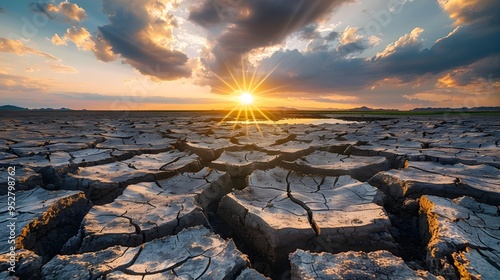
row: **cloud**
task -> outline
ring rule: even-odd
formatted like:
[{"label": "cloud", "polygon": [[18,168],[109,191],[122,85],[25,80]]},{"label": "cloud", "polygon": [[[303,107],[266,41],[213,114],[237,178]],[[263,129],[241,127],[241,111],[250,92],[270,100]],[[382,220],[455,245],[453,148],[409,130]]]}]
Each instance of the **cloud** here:
[{"label": "cloud", "polygon": [[[282,61],[279,67],[269,78],[269,84],[285,86],[279,91],[297,92],[314,95],[323,92],[350,91],[368,90],[375,84],[386,84],[386,79],[396,79],[401,83],[408,83],[416,80],[448,71],[452,71],[458,67],[477,69],[475,62],[483,59],[490,62],[490,69],[481,72],[500,73],[500,68],[497,63],[493,63],[489,57],[495,54],[500,54],[500,48],[491,45],[493,31],[482,34],[468,29],[461,32],[457,32],[452,36],[439,41],[429,49],[424,49],[418,36],[423,31],[419,28],[415,28],[411,33],[404,35],[395,42],[388,45],[384,51],[369,59],[359,58],[345,58],[339,51],[319,51],[302,53],[297,50],[289,50],[276,52],[269,58],[263,61],[262,64],[271,64],[277,61]],[[482,46],[478,46],[478,42],[483,42]],[[498,73],[494,78],[498,79]],[[456,72],[453,77],[457,78]]]},{"label": "cloud", "polygon": [[397,53],[415,53],[420,51],[423,47],[423,41],[419,39],[420,34],[424,31],[422,28],[417,27],[412,30],[412,32],[401,37],[395,42],[387,46],[384,51],[376,54],[376,58],[381,58],[396,54]]},{"label": "cloud", "polygon": [[87,51],[92,51],[99,60],[106,62],[112,61],[116,60],[116,56],[113,52],[111,47],[107,41],[102,39],[102,34],[98,33],[98,34],[94,36],[84,27],[72,27],[68,28],[62,38],[58,34],[54,34],[50,41],[57,46],[63,45],[67,45],[68,41],[73,42],[79,49]]},{"label": "cloud", "polygon": [[74,68],[66,65],[65,65],[58,63],[50,66],[50,68],[56,72],[63,73],[76,73],[79,71]]},{"label": "cloud", "polygon": [[[179,51],[174,50],[169,47],[173,40],[172,29],[177,23],[169,11],[170,7],[176,3],[172,0],[142,0],[133,2],[122,0],[108,0],[103,2],[103,10],[108,16],[110,24],[98,27],[100,34],[97,38],[96,49],[107,50],[120,55],[126,63],[131,65],[141,73],[160,80],[172,80],[191,76],[191,71],[187,65],[188,59],[187,55]],[[111,49],[106,49],[104,42],[108,43]]]},{"label": "cloud", "polygon": [[28,67],[24,69],[26,70],[26,72],[30,73],[34,72],[38,72],[42,70],[41,69],[37,67]]},{"label": "cloud", "polygon": [[106,62],[108,62],[116,60],[116,55],[113,51],[112,47],[109,43],[109,42],[104,39],[102,34],[99,31],[92,39],[94,43],[94,46],[93,51],[95,56],[100,60]]},{"label": "cloud", "polygon": [[[444,11],[458,24],[454,31],[425,48],[423,37],[425,31],[417,25],[373,56],[361,57],[362,53],[381,42],[380,38],[373,36],[368,37],[356,27],[348,27],[342,31],[319,32],[319,25],[326,15],[310,6],[313,2],[322,10],[329,13],[344,1],[329,1],[330,6],[321,6],[322,1],[305,1],[303,6],[297,5],[298,1],[218,1],[214,3],[226,3],[227,11],[209,1],[191,9],[190,19],[205,28],[209,35],[209,44],[201,56],[204,72],[202,84],[211,86],[213,92],[222,93],[228,88],[210,74],[214,72],[228,81],[233,81],[224,64],[238,69],[243,57],[260,49],[278,45],[288,36],[293,34],[296,38],[307,42],[307,47],[303,50],[277,48],[273,54],[258,60],[251,60],[254,64],[244,61],[249,67],[250,72],[258,69],[267,74],[274,66],[279,65],[260,90],[270,90],[267,94],[285,97],[307,97],[320,102],[333,102],[327,98],[317,97],[334,93],[350,97],[354,93],[360,97],[360,102],[411,104],[426,104],[430,99],[423,100],[425,95],[413,95],[425,89],[432,95],[432,88],[439,90],[458,89],[479,92],[478,87],[484,87],[484,80],[492,73],[493,91],[498,93],[500,67],[494,57],[500,56],[500,21],[495,12],[500,9],[500,2],[495,0],[482,0],[478,6],[470,6],[468,1],[449,0],[445,1],[437,0]],[[294,18],[292,11],[300,11]],[[236,76],[242,75],[236,69]],[[406,98],[400,94],[405,91]],[[472,87],[465,88],[468,83]]]},{"label": "cloud", "polygon": [[329,41],[333,41],[339,37],[339,33],[335,31],[331,31],[325,38],[325,40]]},{"label": "cloud", "polygon": [[[326,36],[322,36],[321,32],[318,31],[319,24],[313,24],[306,27],[298,32],[298,38],[304,40],[310,40],[306,48],[306,51],[326,51],[330,49],[334,46],[335,41],[342,35],[345,33],[341,33],[334,31],[330,31]],[[352,53],[356,52],[360,52],[368,47],[368,41],[363,38],[358,41],[360,42],[353,42],[352,46],[346,45],[343,46],[344,50],[343,51],[346,55]],[[346,30],[349,32],[351,28],[347,26]],[[355,34],[358,29],[352,28]]]},{"label": "cloud", "polygon": [[116,102],[134,104],[146,103],[159,104],[205,104],[208,102],[213,102],[213,99],[205,98],[189,98],[175,97],[153,96],[114,96],[95,93],[87,93],[70,92],[66,93],[54,93],[54,96],[61,98],[75,100],[85,100],[107,102]]},{"label": "cloud", "polygon": [[48,12],[46,7],[47,5],[48,4],[38,3],[30,3],[29,6],[30,7],[32,12],[37,13],[43,14],[44,15],[51,19],[52,19],[56,18]]},{"label": "cloud", "polygon": [[407,100],[414,101],[426,102],[429,104],[434,104],[438,103],[449,102],[452,98],[453,100],[453,94],[448,93],[444,93],[436,91],[431,91],[433,92],[423,92],[410,95],[403,95],[403,97],[409,99]]},{"label": "cloud", "polygon": [[488,94],[500,91],[500,55],[494,56],[483,59],[465,67],[460,67],[444,74],[438,80],[435,87],[440,88],[460,90],[473,94]]},{"label": "cloud", "polygon": [[[362,91],[372,92],[374,88],[384,85],[397,87],[388,81],[395,81],[408,87],[419,87],[427,80],[436,82],[438,88],[455,88],[462,87],[463,91],[481,92],[477,87],[484,87],[484,81],[491,75],[490,84],[498,85],[500,77],[500,24],[491,11],[499,7],[498,1],[484,0],[489,5],[482,8],[483,4],[473,13],[466,11],[459,13],[450,6],[445,7],[451,18],[461,19],[464,24],[458,27],[448,35],[438,40],[430,48],[425,48],[421,36],[424,32],[423,28],[417,27],[394,42],[387,45],[384,50],[371,57],[366,58],[346,56],[342,48],[357,42],[361,52],[365,44],[354,28],[348,28],[338,35],[338,42],[335,48],[330,47],[322,48],[318,47],[301,52],[297,50],[279,50],[270,57],[262,61],[260,65],[276,65],[278,60],[282,62],[269,79],[268,84],[283,86],[274,94],[290,95],[299,94],[307,96],[316,96],[320,93],[342,92],[349,94],[356,90],[358,95]],[[498,93],[499,88],[494,85],[492,91]],[[351,45],[348,51],[357,49]],[[465,2],[449,0],[449,2]],[[378,92],[384,96],[388,94]],[[466,84],[472,87],[465,88]]]},{"label": "cloud", "polygon": [[51,19],[59,18],[64,21],[70,23],[74,24],[78,23],[82,21],[88,17],[85,10],[76,4],[68,2],[62,2],[56,5],[49,3],[31,3],[30,6],[32,11],[44,14]]},{"label": "cloud", "polygon": [[64,38],[65,41],[69,41],[68,40],[72,42],[80,49],[88,51],[92,51],[94,48],[95,43],[93,42],[92,37],[90,33],[86,28],[82,27],[70,27],[72,28],[68,28],[63,38]]},{"label": "cloud", "polygon": [[306,40],[311,40],[316,39],[321,37],[321,34],[318,30],[317,32],[318,24],[315,23],[304,27],[298,32],[299,34],[299,38]]},{"label": "cloud", "polygon": [[57,34],[56,34],[51,38],[51,42],[55,45],[57,46],[62,45],[67,45],[67,44],[66,40],[62,38]]},{"label": "cloud", "polygon": [[5,38],[1,38],[0,36],[0,52],[4,52],[11,53],[21,56],[23,56],[26,54],[32,54],[45,57],[52,60],[60,61],[60,59],[50,54],[31,48],[23,44],[21,41],[17,40],[12,40]]},{"label": "cloud", "polygon": [[6,9],[5,9],[1,7],[0,8],[0,13],[7,13]]},{"label": "cloud", "polygon": [[[340,35],[334,33],[335,37],[339,36],[339,43],[337,47],[337,52],[341,55],[359,54],[363,52],[363,51],[372,47],[380,42],[380,39],[374,36],[368,37],[368,38],[358,33],[358,29],[353,27],[347,27]],[[329,36],[333,34],[330,32]],[[324,43],[328,42],[326,39]]]},{"label": "cloud", "polygon": [[346,91],[359,90],[378,79],[376,71],[371,71],[367,61],[360,58],[352,58],[348,59],[344,58],[343,54],[334,50],[306,52],[302,53],[296,49],[294,50],[285,50],[276,52],[269,58],[263,60],[262,65],[276,65],[276,62],[281,62],[278,67],[269,78],[268,83],[274,86],[279,85],[282,87],[277,91],[281,94],[289,95],[293,93],[317,95],[317,93],[327,93],[335,91]]},{"label": "cloud", "polygon": [[454,19],[456,25],[469,24],[473,23],[488,22],[495,22],[498,24],[500,20],[498,17],[498,12],[500,9],[500,2],[496,0],[437,0],[442,9],[447,12],[450,16],[450,18]]},{"label": "cloud", "polygon": [[38,92],[47,90],[49,86],[45,81],[43,81],[29,77],[17,75],[9,74],[0,71],[0,92],[4,91],[10,94],[14,92]]},{"label": "cloud", "polygon": [[224,62],[238,68],[242,58],[252,50],[271,46],[281,43],[289,35],[310,26],[330,15],[331,11],[344,3],[353,2],[349,0],[312,0],[308,1],[298,0],[276,0],[272,1],[264,0],[240,1],[207,0],[192,9],[188,19],[212,31],[220,31],[213,35],[213,43],[202,59],[208,71],[214,71],[220,74],[225,74]]}]

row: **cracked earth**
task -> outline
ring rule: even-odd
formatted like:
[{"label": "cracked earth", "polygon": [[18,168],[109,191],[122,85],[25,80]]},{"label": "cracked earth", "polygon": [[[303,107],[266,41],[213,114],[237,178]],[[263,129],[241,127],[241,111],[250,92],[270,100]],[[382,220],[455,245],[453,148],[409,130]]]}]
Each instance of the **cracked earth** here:
[{"label": "cracked earth", "polygon": [[9,247],[9,214],[6,207],[0,208],[0,277],[8,279],[388,279],[500,279],[500,118],[484,116],[398,116],[386,118],[359,116],[355,121],[318,125],[306,124],[254,125],[219,123],[223,116],[213,112],[176,113],[162,112],[80,112],[32,113],[11,115],[3,113],[0,134],[0,200],[7,201],[8,167],[15,167],[17,220],[14,232],[18,249],[15,274],[8,273]]}]

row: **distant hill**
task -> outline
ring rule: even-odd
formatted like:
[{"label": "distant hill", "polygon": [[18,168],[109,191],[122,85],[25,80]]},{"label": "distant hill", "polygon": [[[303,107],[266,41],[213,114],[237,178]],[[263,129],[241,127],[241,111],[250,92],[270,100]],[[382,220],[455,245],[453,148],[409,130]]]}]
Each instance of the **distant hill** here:
[{"label": "distant hill", "polygon": [[32,109],[32,111],[71,111],[71,109],[62,107],[63,108],[58,109],[48,108]]},{"label": "distant hill", "polygon": [[13,105],[1,105],[0,107],[0,111],[68,111],[72,110],[68,108],[63,108],[65,107],[58,109],[48,108],[30,109],[17,106]]},{"label": "distant hill", "polygon": [[29,110],[28,108],[18,107],[20,106],[8,105],[1,105],[0,107],[0,111],[27,111]]},{"label": "distant hill", "polygon": [[456,111],[500,111],[500,107],[496,106],[498,107],[478,107],[470,108],[466,107],[458,108],[446,108],[448,107],[442,108],[430,108],[432,107],[424,108],[417,108],[410,110],[413,111]]},{"label": "distant hill", "polygon": [[[468,111],[472,112],[483,111],[500,111],[500,107],[479,107],[469,108],[465,107],[461,108],[453,108],[443,107],[441,108],[430,107],[426,108],[416,108],[409,111],[414,112],[429,112],[448,111],[452,112],[461,111]],[[351,111],[360,112],[379,111],[400,111],[397,109],[375,109],[365,106],[361,106],[363,107],[359,107],[348,110]]]},{"label": "distant hill", "polygon": [[348,110],[351,111],[361,112],[376,111],[398,111],[400,110],[394,109],[384,109],[378,108],[380,109],[375,109],[364,106],[356,108],[355,108]]},{"label": "distant hill", "polygon": [[373,111],[373,109],[365,106],[361,106],[363,107],[354,108],[349,111]]},{"label": "distant hill", "polygon": [[299,109],[294,108],[284,107],[257,107],[261,110],[272,111],[296,111]]}]

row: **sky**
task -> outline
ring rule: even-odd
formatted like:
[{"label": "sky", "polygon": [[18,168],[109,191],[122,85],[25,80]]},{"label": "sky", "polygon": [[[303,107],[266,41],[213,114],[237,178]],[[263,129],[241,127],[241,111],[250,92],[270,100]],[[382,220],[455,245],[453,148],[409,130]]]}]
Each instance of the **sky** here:
[{"label": "sky", "polygon": [[2,0],[0,6],[0,103],[32,108],[44,107],[98,110],[190,110],[230,109],[237,104],[241,94],[247,92],[253,95],[255,104],[261,108],[286,107],[301,109],[345,109],[363,106],[403,110],[421,107],[457,107],[500,106],[500,1],[494,0],[136,0],[7,1]]}]

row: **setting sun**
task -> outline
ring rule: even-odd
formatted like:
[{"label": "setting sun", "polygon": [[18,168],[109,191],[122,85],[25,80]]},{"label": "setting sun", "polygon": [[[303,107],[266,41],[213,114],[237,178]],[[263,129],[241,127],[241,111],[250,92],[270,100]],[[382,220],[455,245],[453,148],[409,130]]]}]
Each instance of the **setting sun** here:
[{"label": "setting sun", "polygon": [[245,105],[249,105],[253,103],[254,99],[252,95],[248,92],[244,92],[239,96],[239,100],[241,104]]},{"label": "setting sun", "polygon": [[233,109],[229,111],[219,123],[221,124],[228,120],[233,123],[233,129],[235,129],[239,123],[245,124],[248,132],[249,125],[255,125],[262,137],[263,135],[259,125],[259,119],[263,119],[272,121],[264,112],[257,107],[256,103],[261,103],[263,94],[277,89],[280,87],[268,88],[264,85],[266,80],[279,66],[279,62],[271,69],[254,69],[250,72],[247,68],[243,60],[241,63],[241,69],[236,69],[225,63],[229,75],[224,78],[232,78],[227,80],[215,73],[213,73],[225,87],[218,88],[220,92],[226,92],[232,101],[237,102]]}]

